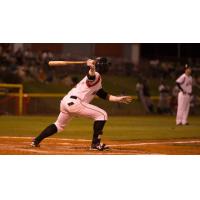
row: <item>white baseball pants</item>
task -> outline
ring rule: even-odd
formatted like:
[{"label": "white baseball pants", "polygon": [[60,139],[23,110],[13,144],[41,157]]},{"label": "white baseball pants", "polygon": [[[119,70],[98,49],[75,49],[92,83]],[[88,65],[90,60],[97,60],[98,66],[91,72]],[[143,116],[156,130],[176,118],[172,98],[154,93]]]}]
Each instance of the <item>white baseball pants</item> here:
[{"label": "white baseball pants", "polygon": [[[65,127],[69,122],[72,117],[84,117],[93,119],[95,121],[106,121],[108,118],[107,113],[102,109],[96,106],[84,102],[80,102],[82,101],[78,99],[72,99],[69,97],[70,98],[65,98],[65,100],[62,100],[60,104],[60,113],[55,124],[57,128],[58,132],[59,132],[63,131]],[[69,103],[73,103],[73,105],[69,105]]]},{"label": "white baseball pants", "polygon": [[179,92],[178,97],[178,105],[177,109],[176,124],[183,124],[183,125],[187,123],[188,123],[188,117],[190,106],[190,95],[186,94],[183,94],[183,92]]}]

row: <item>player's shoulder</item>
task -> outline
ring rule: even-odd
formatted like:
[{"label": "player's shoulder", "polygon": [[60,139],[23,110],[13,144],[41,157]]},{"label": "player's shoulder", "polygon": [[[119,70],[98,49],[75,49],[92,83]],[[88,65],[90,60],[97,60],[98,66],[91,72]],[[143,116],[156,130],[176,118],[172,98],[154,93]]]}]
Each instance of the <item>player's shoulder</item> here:
[{"label": "player's shoulder", "polygon": [[184,73],[180,75],[179,75],[178,79],[184,79],[186,76],[186,74]]},{"label": "player's shoulder", "polygon": [[96,77],[101,77],[101,74],[100,76],[99,72],[96,71],[95,74]]},{"label": "player's shoulder", "polygon": [[97,81],[101,82],[102,80],[101,74],[99,72],[95,72],[95,81]]},{"label": "player's shoulder", "polygon": [[158,88],[160,89],[158,90],[161,90],[165,88],[166,87],[162,84],[160,84]]},{"label": "player's shoulder", "polygon": [[184,73],[179,77],[187,77],[185,73]]},{"label": "player's shoulder", "polygon": [[101,75],[97,72],[95,72],[95,79],[93,80],[89,80],[86,75],[86,81],[85,81],[87,86],[90,88],[91,87],[95,87],[93,86],[98,87],[99,87],[99,83],[101,86],[101,80],[102,82],[101,77]]}]

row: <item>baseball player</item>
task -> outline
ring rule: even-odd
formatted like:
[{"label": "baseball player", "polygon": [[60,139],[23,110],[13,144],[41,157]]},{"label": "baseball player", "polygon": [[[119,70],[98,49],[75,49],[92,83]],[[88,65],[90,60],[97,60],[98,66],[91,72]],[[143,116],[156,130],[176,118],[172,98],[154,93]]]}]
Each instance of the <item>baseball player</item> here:
[{"label": "baseball player", "polygon": [[140,77],[139,76],[138,81],[136,85],[136,90],[139,101],[140,99],[142,103],[147,114],[148,113],[154,113],[154,108],[153,104],[151,100],[150,94],[149,87],[147,83],[146,79]]},{"label": "baseball player", "polygon": [[[101,98],[107,100],[114,102],[124,103],[127,104],[129,103],[134,99],[130,96],[116,96],[108,94],[102,87],[102,79],[100,74],[96,70],[97,60],[87,59],[87,65],[89,68],[88,74],[73,88],[69,91],[67,95],[61,100],[60,107],[60,113],[55,123],[51,124],[45,129],[35,138],[31,144],[32,147],[39,147],[40,142],[45,138],[50,136],[58,132],[63,131],[65,127],[73,116],[80,116],[90,118],[94,120],[93,129],[93,136],[90,150],[97,150],[102,151],[108,149],[106,145],[101,143],[101,137],[103,133],[103,129],[106,122],[108,118],[107,113],[102,109],[98,107],[91,104],[90,103],[96,95]],[[103,62],[107,62],[104,57],[99,60],[99,63]]]},{"label": "baseball player", "polygon": [[159,97],[158,108],[158,113],[161,114],[170,113],[170,108],[169,93],[170,90],[168,85],[166,84],[164,80],[161,80],[161,82],[158,88],[159,93],[160,93]]},{"label": "baseball player", "polygon": [[192,71],[190,66],[186,65],[185,66],[185,73],[180,76],[176,81],[177,85],[178,86],[180,90],[178,94],[178,103],[176,121],[176,125],[188,125],[188,116],[190,107],[190,103],[192,92],[192,80],[191,73]]}]

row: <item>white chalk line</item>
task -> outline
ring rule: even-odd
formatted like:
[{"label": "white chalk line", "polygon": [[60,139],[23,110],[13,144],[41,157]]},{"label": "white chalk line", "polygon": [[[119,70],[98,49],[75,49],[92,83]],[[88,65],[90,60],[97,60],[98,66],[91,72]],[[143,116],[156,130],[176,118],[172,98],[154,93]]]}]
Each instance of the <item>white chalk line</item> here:
[{"label": "white chalk line", "polygon": [[192,141],[173,141],[165,142],[167,141],[154,142],[150,142],[134,143],[124,144],[120,144],[108,145],[111,147],[126,146],[137,146],[152,145],[167,144],[191,144],[198,143],[196,144],[200,143],[200,140],[196,140]]}]

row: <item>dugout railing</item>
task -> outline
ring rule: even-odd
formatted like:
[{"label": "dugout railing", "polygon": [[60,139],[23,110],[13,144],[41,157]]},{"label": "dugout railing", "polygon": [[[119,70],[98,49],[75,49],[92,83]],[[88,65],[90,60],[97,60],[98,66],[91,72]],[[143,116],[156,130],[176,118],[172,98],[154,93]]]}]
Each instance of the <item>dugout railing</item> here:
[{"label": "dugout railing", "polygon": [[[23,113],[23,95],[24,97],[23,89],[23,85],[21,84],[12,84],[0,83],[0,95],[1,97],[16,97],[17,99],[16,98],[17,110],[17,114],[22,115]],[[3,99],[0,99],[0,104],[3,104],[5,102],[4,99],[5,98],[1,98]],[[17,92],[10,92],[10,89],[17,89]]]}]

